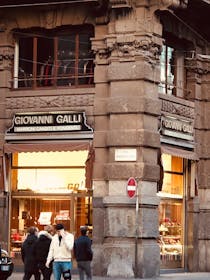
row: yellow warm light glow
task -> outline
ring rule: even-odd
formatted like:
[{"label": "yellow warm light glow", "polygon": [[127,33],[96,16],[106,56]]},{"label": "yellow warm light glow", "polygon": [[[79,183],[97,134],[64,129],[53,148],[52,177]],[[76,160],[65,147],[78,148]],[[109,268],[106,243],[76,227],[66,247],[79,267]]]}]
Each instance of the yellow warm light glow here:
[{"label": "yellow warm light glow", "polygon": [[18,167],[31,166],[73,166],[84,165],[87,158],[88,152],[87,150],[83,151],[70,151],[64,152],[66,151],[60,152],[44,152],[24,153],[19,153],[18,156]]},{"label": "yellow warm light glow", "polygon": [[172,158],[171,160],[172,156],[168,154],[162,154],[162,158],[163,166],[164,170],[171,170],[172,168]]},{"label": "yellow warm light glow", "polygon": [[164,170],[164,176],[162,190],[162,194],[170,194],[177,195],[182,197],[183,195],[183,173],[182,175],[183,169],[183,162],[182,158],[175,157],[167,154],[163,154],[162,157],[163,166]]},{"label": "yellow warm light glow", "polygon": [[[76,189],[84,189],[85,183],[85,162],[87,158],[88,151],[75,151],[71,152],[54,152],[46,153],[48,152],[40,153],[22,153],[18,154],[18,166],[25,167],[32,167],[31,169],[17,169],[17,189],[22,190],[30,189],[36,192],[67,193],[72,192],[76,185]],[[33,167],[34,166],[48,167],[46,168],[33,168]],[[79,166],[82,168],[74,168],[70,166]],[[63,166],[65,168],[55,168]]]}]

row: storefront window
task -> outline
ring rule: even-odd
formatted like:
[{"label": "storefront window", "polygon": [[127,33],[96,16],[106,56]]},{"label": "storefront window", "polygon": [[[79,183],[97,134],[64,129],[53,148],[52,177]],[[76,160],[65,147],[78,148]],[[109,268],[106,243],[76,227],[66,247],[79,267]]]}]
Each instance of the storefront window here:
[{"label": "storefront window", "polygon": [[16,153],[12,154],[11,179],[11,187],[12,191],[11,204],[11,254],[14,258],[15,266],[22,265],[20,253],[22,243],[26,236],[27,228],[31,226],[36,226],[39,230],[43,230],[46,225],[54,225],[58,223],[64,224],[65,228],[77,237],[80,233],[80,225],[88,225],[91,233],[92,229],[92,194],[90,189],[86,189],[85,179],[85,165],[88,155],[88,150],[84,151],[52,152]]},{"label": "storefront window", "polygon": [[83,190],[85,185],[85,162],[87,158],[88,151],[76,151],[74,152],[50,152],[46,153],[42,152],[38,153],[19,153],[13,154],[12,161],[12,189],[20,191],[21,190],[31,190],[35,192],[48,193],[70,193],[79,190]]},{"label": "storefront window", "polygon": [[160,237],[158,241],[160,246],[161,268],[179,268],[183,267],[184,241],[184,225],[185,221],[184,204],[184,180],[183,159],[169,155],[163,154],[162,158],[164,170],[164,177],[162,190],[157,194],[160,196],[161,200],[159,208],[159,227]]}]

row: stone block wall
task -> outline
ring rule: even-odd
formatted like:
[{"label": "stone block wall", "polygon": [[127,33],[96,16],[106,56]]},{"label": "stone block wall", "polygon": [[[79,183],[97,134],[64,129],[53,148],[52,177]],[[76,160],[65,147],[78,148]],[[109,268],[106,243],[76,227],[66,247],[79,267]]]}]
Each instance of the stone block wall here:
[{"label": "stone block wall", "polygon": [[[161,107],[158,95],[158,88],[157,83],[160,71],[156,67],[156,58],[152,52],[152,46],[162,41],[154,37],[148,36],[149,29],[140,34],[141,26],[136,22],[145,17],[146,7],[138,7],[136,11],[121,17],[114,15],[107,27],[96,26],[96,32],[92,44],[96,57],[95,78],[96,88],[94,114],[96,124],[102,124],[95,129],[94,144],[96,155],[93,180],[94,191],[93,198],[94,225],[101,225],[93,228],[94,250],[93,270],[95,274],[126,277],[151,277],[159,275],[159,247],[156,240],[159,234],[158,229],[158,207],[159,201],[156,195],[160,169],[156,159],[160,145],[160,137],[158,131],[158,119]],[[130,149],[136,149],[136,161],[117,161],[115,155],[116,149]],[[132,176],[138,179],[138,200],[129,198],[126,191],[127,179]],[[98,141],[102,134],[106,138],[102,141]],[[138,19],[135,17],[138,12]],[[104,91],[100,92],[102,87]]]}]

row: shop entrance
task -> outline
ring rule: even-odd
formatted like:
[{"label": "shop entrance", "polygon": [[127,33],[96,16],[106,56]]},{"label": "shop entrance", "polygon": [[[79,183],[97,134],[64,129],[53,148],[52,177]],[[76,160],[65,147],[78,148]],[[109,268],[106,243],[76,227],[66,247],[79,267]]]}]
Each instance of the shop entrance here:
[{"label": "shop entrance", "polygon": [[75,238],[79,235],[80,225],[88,225],[90,234],[91,237],[92,229],[92,198],[89,194],[81,193],[79,194],[72,194],[66,197],[62,196],[51,197],[51,198],[43,196],[35,197],[12,197],[11,222],[11,255],[13,256],[15,265],[20,266],[22,265],[21,254],[21,246],[26,236],[27,229],[31,226],[36,226],[39,230],[43,230],[45,225],[50,224],[55,225],[53,224],[61,223],[64,225],[66,230],[74,234]]},{"label": "shop entrance", "polygon": [[184,268],[185,254],[184,247],[185,249],[185,243],[186,213],[185,209],[186,201],[186,188],[185,190],[186,182],[186,161],[182,158],[177,157],[166,154],[163,154],[162,157],[164,172],[164,177],[162,189],[158,194],[161,200],[159,207],[159,229],[160,237],[158,241],[159,243],[160,249],[161,269],[169,269]]},{"label": "shop entrance", "polygon": [[22,266],[21,255],[21,246],[26,236],[27,230],[30,226],[36,226],[39,230],[43,230],[45,225],[61,223],[65,226],[66,230],[74,234],[75,238],[79,235],[79,230],[81,225],[87,225],[89,228],[90,236],[92,231],[92,188],[87,184],[86,177],[86,163],[89,153],[88,149],[83,151],[44,152],[13,153],[11,159],[10,182],[11,180],[10,218],[11,216],[9,233],[11,254],[14,258],[14,263],[16,266]]}]

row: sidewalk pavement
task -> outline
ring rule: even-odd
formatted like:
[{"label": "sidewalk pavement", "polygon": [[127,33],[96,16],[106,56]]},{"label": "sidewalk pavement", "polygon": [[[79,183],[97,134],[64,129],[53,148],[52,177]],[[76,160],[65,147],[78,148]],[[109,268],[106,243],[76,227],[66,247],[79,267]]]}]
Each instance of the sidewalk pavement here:
[{"label": "sidewalk pavement", "polygon": [[[210,280],[210,272],[199,272],[191,273],[186,272],[182,273],[168,273],[160,274],[160,276],[155,278],[147,278],[147,280],[189,280]],[[23,273],[19,272],[15,272],[7,279],[10,280],[22,280],[23,278]],[[91,280],[122,280],[126,278],[117,278],[103,277],[93,276],[93,279]],[[73,274],[72,276],[72,280],[79,280],[79,278],[78,274]],[[137,278],[127,278],[127,280],[133,280],[137,279]],[[51,277],[51,280],[53,280],[53,277]],[[138,279],[140,280],[140,278],[139,277]]]}]

